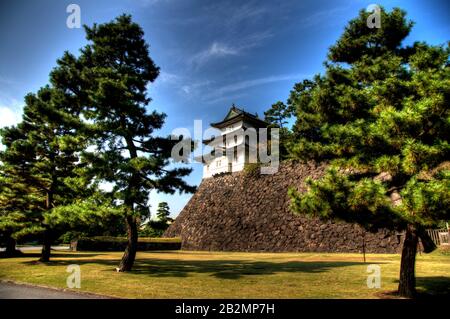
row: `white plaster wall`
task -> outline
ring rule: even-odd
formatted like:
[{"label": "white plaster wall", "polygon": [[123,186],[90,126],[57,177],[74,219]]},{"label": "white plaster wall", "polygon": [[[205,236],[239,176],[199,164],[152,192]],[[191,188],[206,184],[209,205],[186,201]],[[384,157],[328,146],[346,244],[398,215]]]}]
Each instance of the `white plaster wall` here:
[{"label": "white plaster wall", "polygon": [[[223,135],[228,135],[231,137],[225,140],[226,147],[232,149],[236,146],[238,146],[237,158],[235,161],[234,157],[235,156],[231,157],[231,161],[232,167],[231,171],[234,172],[243,171],[245,164],[245,151],[244,142],[245,136],[241,134],[237,134],[237,138],[235,141],[233,132],[238,130],[242,128],[244,122],[240,121],[227,128],[223,129],[221,133],[223,137]],[[222,156],[214,159],[208,164],[205,163],[203,167],[203,178],[208,178],[220,173],[229,172],[229,164],[230,162],[226,156]],[[248,127],[248,123],[246,126]]]}]

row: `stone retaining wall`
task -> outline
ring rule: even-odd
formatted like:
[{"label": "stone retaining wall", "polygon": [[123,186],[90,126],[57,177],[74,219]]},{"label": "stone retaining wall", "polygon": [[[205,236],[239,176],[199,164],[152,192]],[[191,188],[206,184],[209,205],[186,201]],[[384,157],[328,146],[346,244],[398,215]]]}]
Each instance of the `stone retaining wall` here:
[{"label": "stone retaining wall", "polygon": [[304,180],[308,177],[318,178],[323,175],[325,166],[312,163],[305,164],[290,161],[281,163],[278,173],[271,175],[260,175],[259,171],[249,172],[244,171],[203,180],[197,191],[177,218],[165,233],[165,237],[182,237],[182,249],[189,250],[233,251],[261,251],[280,252],[284,251],[319,252],[362,252],[364,243],[367,253],[392,253],[399,252],[401,244],[401,237],[387,229],[374,233],[365,232],[359,226],[342,222],[329,221],[325,222],[315,218],[294,215],[289,209],[288,187],[293,186],[301,191],[305,190]]}]

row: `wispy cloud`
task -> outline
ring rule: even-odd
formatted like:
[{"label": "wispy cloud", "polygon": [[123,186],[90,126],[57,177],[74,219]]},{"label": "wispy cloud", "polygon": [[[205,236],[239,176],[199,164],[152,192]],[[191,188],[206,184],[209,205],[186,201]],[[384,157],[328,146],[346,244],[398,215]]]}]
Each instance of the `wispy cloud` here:
[{"label": "wispy cloud", "polygon": [[190,63],[196,65],[200,65],[205,63],[212,58],[229,56],[232,55],[238,55],[240,51],[238,48],[235,48],[227,44],[215,41],[208,47],[208,48],[196,54],[191,58]]},{"label": "wispy cloud", "polygon": [[230,95],[220,96],[216,98],[210,99],[206,102],[209,104],[214,104],[220,102],[227,102],[227,104],[235,103],[240,99],[248,95],[248,93],[240,93],[238,94]]},{"label": "wispy cloud", "polygon": [[20,122],[22,116],[24,103],[20,101],[16,98],[14,98],[18,96],[18,87],[21,83],[21,82],[11,78],[0,75],[0,128],[14,125]]},{"label": "wispy cloud", "polygon": [[236,99],[249,95],[245,90],[254,87],[270,83],[293,80],[300,80],[311,76],[298,73],[296,74],[286,74],[276,75],[252,79],[236,82],[221,86],[217,86],[215,81],[211,80],[200,80],[187,84],[181,84],[185,79],[180,80],[176,86],[183,93],[185,97],[212,104],[224,101],[236,101]]},{"label": "wispy cloud", "polygon": [[18,101],[14,99],[13,99],[7,102],[3,101],[0,101],[0,128],[3,127],[14,125],[20,122],[23,110],[23,105]]},{"label": "wispy cloud", "polygon": [[[240,3],[234,0],[226,1],[204,1],[205,4],[199,10],[195,11],[189,16],[179,16],[165,17],[159,22],[172,25],[192,25],[211,26],[218,29],[223,33],[227,33],[235,31],[242,31],[242,26],[252,24],[259,22],[264,22],[263,18],[273,12],[274,4],[251,1],[247,1]],[[147,6],[163,2],[173,2],[176,0],[131,0],[134,1],[140,1]]]},{"label": "wispy cloud", "polygon": [[237,100],[250,94],[244,90],[246,90],[258,86],[271,83],[291,80],[296,81],[306,78],[311,77],[308,75],[297,73],[299,74],[286,74],[276,75],[252,79],[236,82],[230,84],[224,85],[215,89],[209,88],[210,93],[206,94],[202,94],[199,98],[204,102],[208,104],[213,104],[224,101],[229,102],[237,102]]},{"label": "wispy cloud", "polygon": [[267,39],[273,37],[273,31],[270,23],[273,19],[273,12],[275,5],[258,1],[249,0],[241,3],[233,0],[229,1],[225,0],[211,2],[201,6],[195,13],[194,16],[185,17],[173,22],[177,24],[197,24],[202,31],[197,38],[195,50],[191,54],[185,61],[189,67],[193,67],[196,69],[213,60],[239,56],[247,53],[250,49],[261,46]]},{"label": "wispy cloud", "polygon": [[161,3],[166,3],[172,1],[170,0],[131,0],[131,2],[135,3],[142,7],[147,7],[155,5]]},{"label": "wispy cloud", "polygon": [[181,77],[178,75],[177,74],[164,71],[161,71],[157,79],[159,81],[165,83],[173,83],[179,81]]},{"label": "wispy cloud", "polygon": [[177,87],[179,86],[181,81],[182,81],[182,76],[179,75],[174,73],[164,71],[160,71],[159,75],[154,83],[150,83],[147,85],[147,89],[150,90],[157,90],[161,88],[162,87],[169,87],[167,86]]},{"label": "wispy cloud", "polygon": [[260,19],[266,13],[270,11],[269,8],[260,2],[246,2],[239,6],[231,7],[233,8],[229,15],[229,18],[224,20],[226,25],[230,27],[238,27],[241,22],[250,23]]},{"label": "wispy cloud", "polygon": [[207,99],[211,99],[213,100],[225,95],[228,94],[247,89],[252,87],[270,83],[289,80],[299,80],[309,76],[302,74],[285,74],[283,75],[277,75],[247,80],[239,82],[226,85],[219,88],[207,96]]},{"label": "wispy cloud", "polygon": [[207,80],[204,81],[201,81],[195,82],[191,84],[183,85],[181,88],[182,91],[186,94],[191,94],[195,93],[200,89],[211,85],[213,81]]},{"label": "wispy cloud", "polygon": [[325,25],[336,24],[340,23],[342,20],[340,17],[350,9],[350,4],[346,6],[332,7],[310,14],[306,17],[300,20],[301,25],[305,27],[309,27],[321,24]]},{"label": "wispy cloud", "polygon": [[20,120],[20,115],[9,108],[4,106],[0,106],[0,128],[2,127],[9,126],[17,124]]},{"label": "wispy cloud", "polygon": [[272,36],[271,32],[265,31],[267,32],[261,32],[255,33],[241,37],[237,37],[232,41],[214,41],[205,49],[195,54],[189,61],[191,65],[197,66],[202,65],[212,59],[230,56],[235,56],[240,55],[253,48],[260,46],[264,41]]}]

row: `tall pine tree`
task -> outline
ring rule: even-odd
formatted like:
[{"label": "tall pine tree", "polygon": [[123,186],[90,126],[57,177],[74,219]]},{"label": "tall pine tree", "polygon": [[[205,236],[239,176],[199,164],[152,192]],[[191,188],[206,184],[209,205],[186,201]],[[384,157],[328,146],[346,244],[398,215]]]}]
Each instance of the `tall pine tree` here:
[{"label": "tall pine tree", "polygon": [[148,214],[148,197],[152,189],[172,193],[177,190],[191,192],[196,189],[184,182],[182,178],[190,173],[191,169],[182,167],[168,168],[171,161],[171,150],[177,141],[166,138],[154,136],[154,132],[164,125],[165,114],[154,111],[149,113],[146,108],[150,101],[147,95],[147,87],[159,76],[159,70],[149,55],[149,48],[144,39],[144,34],[140,26],[132,21],[130,16],[122,15],[111,22],[90,27],[85,26],[86,38],[90,43],[81,50],[81,55],[77,58],[67,53],[58,62],[58,66],[52,73],[51,77],[53,85],[67,91],[84,105],[83,115],[95,125],[95,150],[86,157],[98,179],[114,184],[113,192],[124,212],[128,236],[128,244],[117,271],[131,271],[136,256],[138,233],[138,223],[141,216]]},{"label": "tall pine tree", "polygon": [[158,220],[165,222],[167,222],[167,220],[170,214],[170,210],[169,206],[167,202],[160,202],[158,205],[157,212],[157,216]]},{"label": "tall pine tree", "polygon": [[402,296],[412,297],[415,293],[415,258],[419,238],[427,253],[435,248],[424,228],[435,226],[440,221],[450,219],[450,170],[449,159],[450,116],[449,103],[450,91],[449,48],[418,43],[408,47],[402,47],[401,42],[410,32],[413,24],[405,19],[405,12],[398,8],[388,12],[381,9],[381,28],[367,28],[368,12],[361,11],[358,17],[351,21],[336,44],[330,48],[325,73],[297,84],[291,94],[291,101],[296,108],[297,122],[294,128],[296,140],[289,149],[293,157],[302,159],[328,160],[332,167],[321,180],[308,180],[309,191],[303,195],[291,189],[292,205],[295,212],[311,214],[327,219],[334,218],[358,223],[370,230],[386,227],[405,231],[398,292]]}]

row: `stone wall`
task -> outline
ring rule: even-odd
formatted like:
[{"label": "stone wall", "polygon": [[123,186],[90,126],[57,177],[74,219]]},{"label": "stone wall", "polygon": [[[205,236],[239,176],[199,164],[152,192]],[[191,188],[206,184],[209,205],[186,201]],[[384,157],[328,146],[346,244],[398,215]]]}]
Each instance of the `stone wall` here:
[{"label": "stone wall", "polygon": [[308,177],[318,178],[323,175],[325,166],[312,163],[305,164],[289,161],[281,164],[278,173],[271,175],[260,175],[258,171],[248,172],[244,171],[203,180],[197,191],[164,235],[168,237],[182,237],[182,249],[189,250],[233,251],[271,251],[275,252],[288,251],[315,252],[362,252],[363,242],[367,253],[393,253],[399,251],[401,239],[393,232],[382,230],[376,233],[365,232],[359,226],[342,222],[330,221],[325,222],[315,218],[294,215],[289,209],[289,198],[286,192],[291,185],[301,191],[305,190],[304,180]]}]

